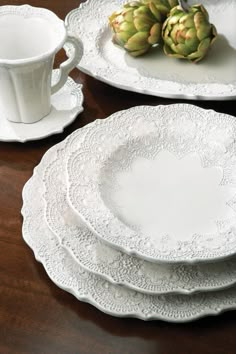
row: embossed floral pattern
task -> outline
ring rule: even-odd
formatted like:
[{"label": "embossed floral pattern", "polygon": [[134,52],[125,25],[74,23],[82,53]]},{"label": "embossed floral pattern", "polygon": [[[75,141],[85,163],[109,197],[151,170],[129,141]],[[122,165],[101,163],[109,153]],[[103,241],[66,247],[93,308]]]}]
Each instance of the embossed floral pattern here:
[{"label": "embossed floral pattern", "polygon": [[[105,0],[88,0],[79,7],[68,14],[66,22],[69,27],[70,31],[80,38],[84,45],[84,55],[78,67],[83,71],[107,83],[120,88],[152,95],[175,98],[206,99],[229,99],[236,96],[236,80],[225,83],[212,75],[209,76],[207,69],[204,75],[205,80],[199,83],[188,80],[184,82],[180,79],[178,73],[165,74],[165,79],[153,77],[142,67],[137,69],[126,63],[126,58],[122,57],[117,66],[117,52],[111,53],[109,52],[110,60],[104,56],[103,42],[107,42],[107,37],[109,33],[107,21],[109,15],[120,7],[124,0],[113,0],[109,1]],[[236,13],[236,4],[234,0],[219,0],[212,2],[212,0],[201,0],[210,12],[210,16],[216,13],[220,16],[227,10],[231,13]],[[220,30],[222,32],[222,24],[219,22]],[[190,0],[190,3],[195,3],[195,0]],[[69,45],[66,50],[71,51]]]},{"label": "embossed floral pattern", "polygon": [[79,146],[86,133],[86,129],[75,132],[68,140],[66,144],[61,144],[52,155],[52,162],[47,166],[45,165],[44,181],[45,187],[44,198],[46,202],[45,209],[45,215],[46,221],[49,227],[73,256],[79,264],[94,273],[98,274],[115,283],[119,283],[143,292],[150,293],[164,293],[171,292],[190,293],[202,289],[212,290],[216,288],[224,287],[229,285],[235,283],[236,267],[236,263],[234,259],[228,261],[211,264],[205,264],[193,266],[174,265],[160,265],[144,261],[120,252],[105,245],[94,236],[70,208],[67,202],[66,197],[65,162],[70,151],[75,149],[75,146]]},{"label": "embossed floral pattern", "polygon": [[[45,169],[52,161],[53,155],[57,149],[62,146],[59,145],[49,150],[44,156],[39,166],[35,169],[33,177],[28,181],[23,190],[23,204],[22,213],[24,218],[23,227],[23,236],[25,240],[34,252],[36,259],[41,262],[52,281],[61,288],[71,293],[80,300],[88,302],[92,304],[102,311],[115,316],[128,316],[135,317],[146,320],[155,319],[159,319],[174,322],[181,322],[193,320],[206,315],[217,314],[223,311],[236,308],[236,287],[223,291],[196,294],[191,296],[179,295],[162,295],[154,296],[142,294],[110,283],[95,275],[90,273],[82,268],[70,255],[66,249],[60,245],[58,238],[49,230],[44,220],[44,206],[42,195],[44,190],[42,180]],[[72,135],[76,138],[76,134]]]},{"label": "embossed floral pattern", "polygon": [[[122,111],[103,121],[99,121],[89,129],[79,149],[70,154],[67,165],[68,183],[68,200],[74,211],[85,220],[97,236],[129,254],[137,255],[151,261],[182,262],[192,262],[200,260],[212,260],[225,257],[234,254],[236,249],[236,228],[235,217],[231,215],[228,227],[212,234],[196,233],[187,240],[177,239],[168,235],[161,236],[150,248],[150,237],[124,223],[116,215],[116,207],[110,208],[108,200],[104,201],[102,189],[104,184],[115,186],[115,175],[121,171],[128,171],[136,158],[141,157],[152,160],[161,151],[166,150],[181,158],[195,152],[200,158],[203,167],[220,167],[224,173],[220,184],[228,188],[235,188],[234,182],[236,166],[235,155],[236,143],[233,138],[229,140],[229,130],[234,138],[236,131],[236,125],[234,117],[212,111],[206,111],[193,105],[176,105],[152,107],[144,106],[132,108],[126,111]],[[140,136],[141,126],[145,132],[151,126],[153,127],[152,132]],[[170,128],[172,124],[178,124],[179,128],[176,132]],[[187,124],[191,127],[189,136],[184,128]],[[214,149],[215,142],[222,149]],[[222,128],[221,140],[217,139]],[[184,133],[180,134],[182,125]]]}]

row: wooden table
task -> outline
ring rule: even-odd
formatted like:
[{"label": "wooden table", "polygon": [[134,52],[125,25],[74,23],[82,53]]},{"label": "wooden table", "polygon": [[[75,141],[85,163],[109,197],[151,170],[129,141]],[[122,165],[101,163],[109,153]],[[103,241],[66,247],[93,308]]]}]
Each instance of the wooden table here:
[{"label": "wooden table", "polygon": [[[134,319],[117,319],[102,313],[90,305],[80,302],[71,295],[61,290],[50,281],[42,265],[37,262],[28,246],[23,242],[21,233],[22,219],[20,212],[22,204],[21,192],[25,183],[30,177],[34,168],[39,162],[45,152],[53,145],[61,141],[72,132],[97,118],[103,118],[119,110],[142,104],[147,105],[169,104],[180,101],[159,98],[128,92],[113,88],[90,77],[74,69],[71,75],[77,82],[81,82],[84,86],[83,92],[85,96],[84,111],[72,125],[66,129],[64,133],[40,141],[23,144],[17,143],[0,143],[0,354],[12,353],[81,354],[197,354],[202,353],[213,354],[231,354],[236,353],[236,316],[234,311],[220,316],[203,319],[190,324],[170,324],[158,321],[146,322]],[[27,0],[31,5],[45,7],[53,11],[63,19],[68,12],[79,5],[79,0]],[[198,101],[193,103],[205,108],[211,108],[218,111],[236,115],[236,107],[235,102],[204,102]],[[25,4],[25,0],[1,0],[0,5],[10,4],[15,5]],[[65,59],[65,54],[61,52],[57,57],[56,64]]]}]

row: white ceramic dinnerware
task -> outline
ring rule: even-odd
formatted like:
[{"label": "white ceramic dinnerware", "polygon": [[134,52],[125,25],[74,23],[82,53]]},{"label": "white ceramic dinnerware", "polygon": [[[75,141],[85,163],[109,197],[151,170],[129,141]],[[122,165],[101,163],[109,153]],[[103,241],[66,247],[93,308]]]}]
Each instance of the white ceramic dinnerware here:
[{"label": "white ceramic dinnerware", "polygon": [[[119,9],[126,0],[88,0],[69,14],[66,19],[67,24],[76,37],[82,40],[84,47],[84,54],[78,66],[80,70],[102,81],[119,88],[158,96],[174,98],[223,100],[236,99],[236,72],[235,68],[236,56],[236,27],[235,23],[236,13],[236,0],[202,0],[201,2],[209,12],[210,20],[217,28],[219,35],[207,57],[201,62],[196,65],[188,62],[166,57],[160,48],[156,48],[150,53],[140,58],[132,58],[122,49],[114,45],[111,41],[112,35],[108,25],[108,17],[115,11]],[[195,4],[196,0],[189,0],[190,4]],[[67,48],[69,54],[72,48]]]},{"label": "white ceramic dinnerware", "polygon": [[227,290],[215,292],[201,293],[194,295],[155,295],[157,296],[146,295],[120,286],[114,285],[96,275],[92,274],[84,269],[73,259],[68,251],[60,244],[60,240],[50,231],[46,224],[44,217],[44,207],[43,195],[44,191],[43,180],[43,176],[47,167],[55,158],[55,149],[60,148],[60,145],[49,150],[43,158],[39,166],[35,169],[33,177],[28,181],[23,191],[23,204],[22,213],[24,218],[23,227],[23,236],[25,240],[34,252],[36,259],[44,265],[46,271],[53,282],[61,288],[71,293],[80,300],[91,303],[99,309],[114,316],[136,317],[144,320],[159,319],[174,322],[183,322],[192,320],[204,316],[212,314],[218,314],[223,311],[236,308],[236,291],[234,287]]},{"label": "white ceramic dinnerware", "polygon": [[[76,83],[69,76],[65,84],[59,91],[52,95],[51,100],[51,109],[49,114],[43,119],[32,124],[20,124],[9,121],[3,117],[3,113],[0,109],[0,141],[9,142],[19,142],[23,143],[30,141],[42,139],[54,134],[61,133],[65,127],[72,123],[83,110],[83,100],[82,85]],[[53,70],[52,75],[52,81],[53,83],[58,81],[60,75],[59,70]]]},{"label": "white ceramic dinnerware", "polygon": [[89,126],[86,135],[78,149],[70,153],[67,163],[68,188],[67,192],[68,202],[77,215],[82,218],[93,232],[102,240],[130,255],[135,255],[152,262],[181,262],[214,261],[235,254],[236,248],[236,122],[235,117],[202,109],[192,105],[176,104],[167,106],[141,106],[118,112],[105,120],[97,120],[94,124]]},{"label": "white ceramic dinnerware", "polygon": [[[77,65],[82,54],[81,49],[77,39],[68,34],[67,30],[63,21],[58,18],[54,13],[46,9],[25,5],[21,6],[0,6],[0,40],[1,44],[0,49],[0,93],[1,119],[6,119],[10,121],[21,123],[33,123],[38,121],[49,114],[51,109],[51,94],[55,93],[66,83],[69,72]],[[62,48],[65,43],[70,43],[74,49],[73,53],[67,61],[60,66],[60,74],[57,81],[51,87],[51,76],[55,54]]]},{"label": "white ceramic dinnerware", "polygon": [[[36,259],[42,263],[49,277],[56,285],[72,294],[81,301],[88,302],[104,312],[114,316],[135,317],[144,320],[158,319],[173,322],[184,322],[236,308],[236,118],[228,115],[186,104],[176,104],[167,106],[139,106],[115,113],[106,119],[96,121],[76,131],[46,153],[23,189],[23,238],[33,251]],[[108,16],[128,0],[87,0],[67,16],[66,25],[50,10],[28,6],[0,6],[0,116],[0,141],[25,141],[39,139],[61,131],[82,111],[83,96],[80,87],[67,75],[76,66],[86,73],[119,88],[159,96],[174,98],[225,100],[236,98],[236,47],[234,18],[236,14],[236,3],[232,0],[202,0],[219,32],[218,39],[203,62],[197,65],[165,57],[156,47],[146,56],[134,59],[111,42],[111,32],[108,25]],[[54,55],[65,45],[69,58],[58,70],[53,70]],[[222,20],[222,12],[228,20]]]},{"label": "white ceramic dinnerware", "polygon": [[73,212],[68,204],[66,197],[67,188],[66,179],[65,166],[69,153],[79,146],[86,133],[87,127],[76,131],[67,138],[65,142],[56,147],[51,154],[50,163],[44,165],[44,170],[43,178],[45,190],[44,194],[45,206],[45,220],[49,228],[58,238],[61,243],[78,263],[82,267],[91,272],[101,276],[115,284],[120,284],[138,291],[152,294],[171,293],[176,292],[185,294],[189,294],[198,291],[206,291],[227,287],[236,283],[236,258],[224,261],[212,263],[205,263],[193,265],[173,264],[159,264],[147,262],[141,259],[129,256],[108,246],[99,240],[78,218]]}]

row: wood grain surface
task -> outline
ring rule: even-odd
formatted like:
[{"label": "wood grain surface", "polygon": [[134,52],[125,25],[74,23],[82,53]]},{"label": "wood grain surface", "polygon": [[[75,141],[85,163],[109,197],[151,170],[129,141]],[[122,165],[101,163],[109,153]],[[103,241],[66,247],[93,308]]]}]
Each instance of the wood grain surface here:
[{"label": "wood grain surface", "polygon": [[[236,354],[236,312],[226,313],[220,316],[206,318],[189,324],[170,324],[158,321],[149,322],[133,319],[118,319],[104,314],[90,305],[80,302],[71,295],[60,289],[50,281],[42,265],[37,262],[28,246],[23,242],[21,233],[22,219],[20,212],[22,204],[22,188],[32,174],[33,169],[40,161],[45,152],[52,146],[61,141],[72,132],[97,118],[104,118],[119,110],[142,104],[147,105],[170,104],[174,102],[186,102],[182,100],[172,100],[138,94],[120,90],[109,86],[94,79],[74,69],[71,75],[76,81],[82,83],[85,98],[84,111],[71,126],[66,129],[63,133],[40,141],[23,144],[17,143],[0,143],[0,354],[12,353],[57,354],[61,353],[80,354],[203,354]],[[47,8],[55,12],[63,20],[68,12],[79,5],[80,1],[76,0],[28,0],[28,4]],[[236,115],[236,109],[235,102],[194,102],[193,104],[218,111]],[[0,5],[18,5],[26,3],[19,0],[12,1],[0,1]],[[56,66],[65,59],[65,54],[61,51],[56,59]]]}]

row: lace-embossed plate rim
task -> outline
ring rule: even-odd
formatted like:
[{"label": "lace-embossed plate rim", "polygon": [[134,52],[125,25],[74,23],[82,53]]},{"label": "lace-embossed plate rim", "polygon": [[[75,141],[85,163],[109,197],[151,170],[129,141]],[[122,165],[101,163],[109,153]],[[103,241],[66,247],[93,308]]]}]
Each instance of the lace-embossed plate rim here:
[{"label": "lace-embossed plate rim", "polygon": [[[120,286],[115,286],[99,277],[86,271],[75,262],[66,249],[63,248],[54,234],[47,227],[43,215],[44,206],[42,196],[44,190],[42,180],[45,167],[51,160],[51,153],[55,147],[54,147],[45,154],[40,163],[34,171],[33,177],[25,184],[23,191],[23,205],[22,209],[23,221],[23,227],[22,231],[24,240],[29,246],[33,250],[36,260],[42,263],[49,277],[57,286],[73,295],[80,300],[91,304],[103,312],[118,317],[135,317],[144,320],[162,320],[172,322],[188,322],[206,316],[219,314],[227,310],[231,310],[236,308],[236,289],[235,287],[222,291],[196,294],[191,296],[179,295],[166,295],[152,296],[139,293]],[[37,196],[34,190],[38,191]]]},{"label": "lace-embossed plate rim", "polygon": [[235,254],[236,248],[236,140],[236,121],[234,117],[186,104],[177,104],[173,105],[153,107],[149,106],[141,106],[118,112],[108,119],[95,122],[87,131],[85,138],[78,149],[71,153],[67,162],[68,191],[68,201],[75,212],[80,216],[96,235],[104,241],[126,253],[154,262],[176,262],[193,263],[199,261],[214,261]]},{"label": "lace-embossed plate rim", "polygon": [[144,261],[134,257],[129,256],[108,246],[103,243],[89,230],[87,226],[82,224],[74,214],[68,204],[66,197],[66,183],[65,164],[68,153],[78,146],[86,133],[86,129],[80,129],[69,136],[65,143],[61,143],[51,154],[51,163],[45,166],[45,171],[43,175],[43,179],[45,190],[44,196],[45,204],[45,219],[48,227],[58,238],[60,242],[81,266],[92,273],[96,274],[115,284],[125,285],[127,287],[144,293],[155,294],[172,293],[191,294],[198,291],[207,291],[225,288],[236,283],[236,259],[228,260],[210,264],[206,263],[194,265],[157,264]]},{"label": "lace-embossed plate rim", "polygon": [[[78,66],[80,70],[102,81],[119,88],[146,94],[172,98],[180,98],[200,100],[228,100],[236,98],[236,74],[235,70],[236,52],[236,42],[234,34],[234,19],[236,15],[236,2],[232,0],[201,0],[209,12],[211,22],[215,24],[219,32],[219,36],[207,57],[202,62],[195,65],[189,62],[165,57],[161,50],[139,58],[132,58],[121,49],[111,43],[111,35],[108,25],[108,17],[114,11],[120,8],[124,0],[88,0],[66,16],[66,22],[71,32],[83,41],[84,49],[84,55]],[[197,3],[193,0],[189,0],[190,3]],[[72,50],[67,46],[68,51]]]}]

